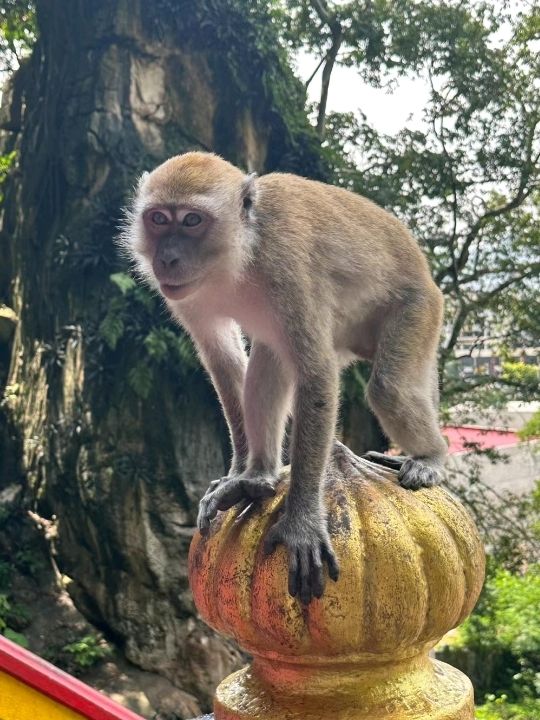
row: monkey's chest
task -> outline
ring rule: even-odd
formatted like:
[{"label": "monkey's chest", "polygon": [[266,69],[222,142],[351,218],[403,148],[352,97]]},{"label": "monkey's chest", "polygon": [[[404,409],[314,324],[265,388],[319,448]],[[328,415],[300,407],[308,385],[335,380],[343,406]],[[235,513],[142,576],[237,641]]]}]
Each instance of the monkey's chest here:
[{"label": "monkey's chest", "polygon": [[243,332],[252,342],[258,341],[272,348],[279,356],[284,357],[287,353],[288,344],[286,334],[277,315],[269,302],[267,297],[258,286],[240,286],[226,298],[221,297],[218,301],[211,303],[211,312],[226,319],[233,319],[241,328]]}]

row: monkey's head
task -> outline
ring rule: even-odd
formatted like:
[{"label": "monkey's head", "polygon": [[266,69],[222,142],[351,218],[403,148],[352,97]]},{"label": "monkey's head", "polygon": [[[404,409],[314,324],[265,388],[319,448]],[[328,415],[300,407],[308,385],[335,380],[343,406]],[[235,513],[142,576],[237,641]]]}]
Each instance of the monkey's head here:
[{"label": "monkey's head", "polygon": [[225,160],[211,153],[191,152],[170,159],[141,178],[127,224],[121,236],[121,243],[135,262],[142,275],[169,300],[184,300],[208,281],[222,275],[233,278],[239,274],[248,257],[250,230],[253,224],[252,209],[254,193],[254,175],[247,176]]}]

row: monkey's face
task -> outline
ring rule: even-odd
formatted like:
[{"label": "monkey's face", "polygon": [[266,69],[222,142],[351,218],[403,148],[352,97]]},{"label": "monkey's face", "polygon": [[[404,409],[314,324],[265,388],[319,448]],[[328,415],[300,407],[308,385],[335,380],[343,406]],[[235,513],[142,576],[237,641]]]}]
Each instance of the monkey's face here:
[{"label": "monkey's face", "polygon": [[206,277],[219,250],[212,241],[212,229],[216,221],[209,213],[197,207],[168,205],[153,205],[142,213],[146,253],[151,263],[152,270],[161,292],[167,299],[180,300],[190,295]]},{"label": "monkey's face", "polygon": [[206,283],[222,280],[224,276],[235,277],[246,257],[245,244],[247,223],[242,204],[242,187],[246,176],[217,156],[201,153],[189,153],[169,160],[141,179],[128,224],[122,235],[121,241],[135,261],[141,274],[169,300],[180,301],[192,295]]}]

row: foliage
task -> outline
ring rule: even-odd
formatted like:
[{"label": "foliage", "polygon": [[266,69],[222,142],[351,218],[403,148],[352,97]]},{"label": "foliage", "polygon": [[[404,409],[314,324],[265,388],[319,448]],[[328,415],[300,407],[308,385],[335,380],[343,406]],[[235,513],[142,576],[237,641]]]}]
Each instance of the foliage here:
[{"label": "foliage", "polygon": [[482,648],[501,647],[509,649],[518,656],[532,655],[540,657],[540,616],[537,611],[540,604],[540,564],[531,565],[523,574],[514,573],[491,564],[483,594],[474,613],[466,620],[460,631],[464,641],[468,646]]},{"label": "foliage", "polygon": [[460,642],[475,653],[480,662],[490,663],[495,669],[491,682],[490,692],[497,697],[504,696],[510,703],[536,699],[540,692],[540,615],[537,610],[540,605],[540,564],[531,565],[524,573],[513,573],[499,567],[491,560],[486,582],[479,601],[473,613],[459,629]]},{"label": "foliage", "polygon": [[113,652],[101,636],[94,634],[88,634],[73,642],[63,646],[62,650],[70,656],[77,667],[82,669],[92,667],[108,657]]},{"label": "foliage", "polygon": [[34,3],[27,0],[3,0],[0,10],[0,70],[12,70],[20,64],[22,58],[28,53],[35,41],[36,35],[35,12]]},{"label": "foliage", "polygon": [[5,593],[0,593],[0,633],[9,639],[24,647],[28,647],[28,642],[25,636],[12,626],[19,628],[24,627],[28,624],[29,620],[28,614],[26,610],[20,606],[13,604]]},{"label": "foliage", "polygon": [[15,552],[13,565],[21,572],[35,578],[44,568],[44,561],[42,555],[35,548],[29,547],[20,548],[16,553]]},{"label": "foliage", "polygon": [[507,696],[503,694],[499,697],[489,695],[486,703],[480,707],[477,708],[475,714],[476,720],[540,720],[540,700],[530,698],[518,703],[509,703]]},{"label": "foliage", "polygon": [[148,9],[149,15],[143,22],[157,33],[163,32],[162,27],[177,29],[181,44],[189,43],[191,37],[196,44],[196,52],[211,50],[208,57],[215,79],[215,91],[223,93],[217,107],[227,107],[228,112],[220,115],[220,123],[215,123],[217,147],[212,148],[234,161],[237,128],[230,127],[231,110],[229,88],[234,88],[241,94],[244,107],[253,108],[254,116],[261,119],[269,130],[271,140],[265,162],[265,170],[280,170],[301,173],[318,180],[328,179],[328,172],[323,163],[316,134],[308,121],[305,111],[305,90],[291,70],[287,50],[280,36],[282,11],[275,3],[264,0],[229,0],[223,3],[212,0],[200,0],[196,3],[185,0],[157,0],[153,4],[142,3],[143,13]]},{"label": "foliage", "polygon": [[[540,564],[540,479],[531,493],[524,495],[516,495],[507,491],[498,491],[481,478],[483,465],[479,461],[487,456],[485,452],[471,450],[468,471],[466,476],[454,477],[449,469],[449,484],[452,490],[467,506],[472,513],[493,561],[497,566],[510,571],[520,572],[531,563]],[[505,458],[497,453],[491,452],[491,462],[504,462]]]},{"label": "foliage", "polygon": [[10,580],[11,578],[12,568],[11,564],[0,558],[0,592],[8,589]]},{"label": "foliage", "polygon": [[525,424],[518,432],[520,439],[523,440],[540,437],[540,410],[537,410],[534,414]]},{"label": "foliage", "polygon": [[24,648],[29,648],[29,643],[25,635],[19,632],[14,631],[10,628],[6,628],[3,633],[6,638],[19,645]]},{"label": "foliage", "polygon": [[3,632],[7,626],[7,618],[11,608],[8,598],[6,594],[0,594],[0,632]]},{"label": "foliage", "polygon": [[155,383],[157,372],[170,367],[178,376],[185,379],[193,372],[199,372],[199,365],[192,345],[187,335],[180,330],[166,324],[160,300],[143,286],[137,284],[129,275],[119,272],[109,277],[117,291],[108,304],[107,312],[98,326],[97,341],[101,340],[101,355],[121,355],[129,360],[127,375],[128,384],[140,398],[146,399]]},{"label": "foliage", "polygon": [[[540,105],[538,98],[540,67],[536,45],[538,37],[539,6],[520,3],[509,13],[504,3],[494,4],[472,0],[379,2],[328,2],[324,0],[284,0],[278,5],[289,13],[282,20],[284,36],[293,50],[307,48],[325,63],[338,26],[341,46],[336,63],[358,68],[366,82],[390,88],[399,76],[414,73],[426,79],[431,89],[420,129],[405,128],[394,137],[380,133],[361,115],[330,113],[326,118],[324,151],[338,184],[367,195],[400,216],[412,230],[428,254],[436,281],[447,297],[446,329],[441,358],[444,400],[453,404],[465,397],[476,398],[503,392],[503,397],[530,397],[532,377],[507,372],[496,378],[485,375],[462,377],[456,372],[455,348],[466,325],[483,318],[491,322],[490,337],[502,346],[533,346],[540,332],[538,306],[540,259]],[[478,336],[478,347],[486,340]]]},{"label": "foliage", "polygon": [[16,151],[11,151],[11,152],[0,156],[0,205],[3,200],[2,187],[7,178],[12,167],[14,166],[17,154]]},{"label": "foliage", "polygon": [[526,398],[534,399],[538,396],[540,389],[540,369],[536,366],[520,362],[504,361],[502,367],[502,373],[501,378],[503,382],[520,388],[523,396]]}]

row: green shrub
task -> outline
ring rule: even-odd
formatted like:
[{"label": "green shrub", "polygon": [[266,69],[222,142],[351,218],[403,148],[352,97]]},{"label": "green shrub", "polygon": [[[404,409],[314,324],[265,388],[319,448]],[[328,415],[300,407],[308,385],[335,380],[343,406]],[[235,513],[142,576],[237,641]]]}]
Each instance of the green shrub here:
[{"label": "green shrub", "polygon": [[62,651],[70,655],[75,665],[81,668],[86,668],[91,667],[104,659],[111,654],[111,650],[102,637],[98,635],[91,634],[84,636],[78,640],[63,646]]},{"label": "green shrub", "polygon": [[7,595],[0,593],[0,633],[4,634],[3,633],[7,626],[7,621],[11,608]]},{"label": "green shrub", "polygon": [[4,560],[0,559],[0,591],[5,591],[9,589],[11,582],[12,568],[10,564]]},{"label": "green shrub", "polygon": [[30,622],[30,616],[27,610],[23,607],[15,603],[11,602],[6,594],[0,592],[0,634],[24,647],[28,646],[26,638],[23,634],[18,631],[27,627]]},{"label": "green shrub", "polygon": [[28,648],[29,644],[27,639],[25,635],[21,633],[15,631],[8,627],[4,631],[3,633],[6,638],[12,641],[25,648]]},{"label": "green shrub", "polygon": [[506,696],[504,695],[497,698],[493,696],[488,697],[486,704],[476,709],[475,716],[477,720],[540,720],[540,700],[534,699],[528,699],[521,703],[509,703]]},{"label": "green shrub", "polygon": [[[489,693],[493,694],[484,712],[518,712],[515,708],[509,711],[511,704],[532,701],[540,695],[540,565],[531,565],[524,573],[516,574],[504,569],[491,567],[484,589],[476,609],[460,629],[458,645],[465,647],[475,658],[474,666],[481,669],[489,668],[489,676],[474,678],[478,699]],[[508,716],[499,714],[496,718]]]},{"label": "green shrub", "polygon": [[526,440],[537,437],[540,437],[540,410],[537,410],[532,416],[518,432],[518,436],[519,436],[521,440]]}]

